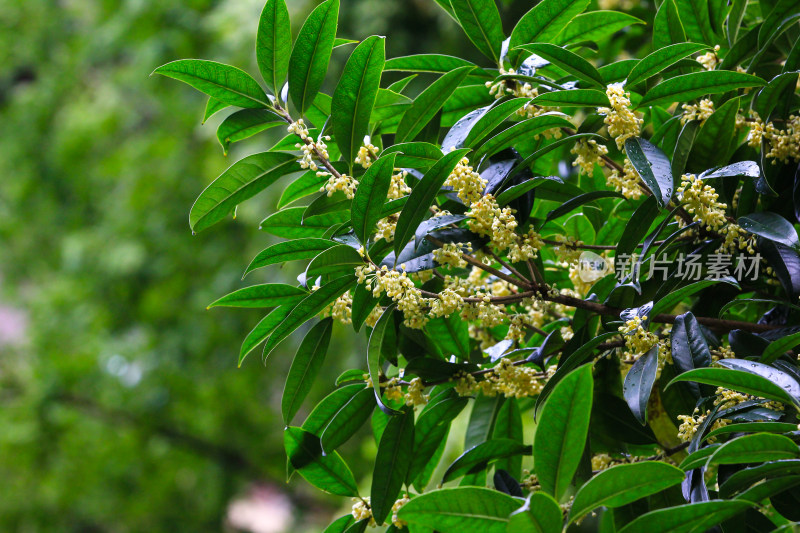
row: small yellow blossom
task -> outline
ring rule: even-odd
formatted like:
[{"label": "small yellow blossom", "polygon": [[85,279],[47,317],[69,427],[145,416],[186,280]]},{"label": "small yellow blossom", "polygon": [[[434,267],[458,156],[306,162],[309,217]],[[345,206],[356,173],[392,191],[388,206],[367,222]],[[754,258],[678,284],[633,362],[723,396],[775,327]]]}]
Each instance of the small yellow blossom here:
[{"label": "small yellow blossom", "polygon": [[635,113],[631,110],[630,93],[626,93],[620,84],[612,84],[607,87],[606,93],[611,104],[610,108],[598,108],[599,113],[605,115],[604,121],[608,128],[608,132],[615,140],[619,149],[624,150],[625,139],[640,135],[641,131],[642,119],[637,117]]},{"label": "small yellow blossom", "polygon": [[571,166],[579,166],[585,174],[591,175],[594,169],[594,165],[597,164],[604,166],[603,156],[608,154],[608,148],[603,145],[598,145],[596,140],[592,139],[588,140],[580,139],[569,152],[577,156]]}]

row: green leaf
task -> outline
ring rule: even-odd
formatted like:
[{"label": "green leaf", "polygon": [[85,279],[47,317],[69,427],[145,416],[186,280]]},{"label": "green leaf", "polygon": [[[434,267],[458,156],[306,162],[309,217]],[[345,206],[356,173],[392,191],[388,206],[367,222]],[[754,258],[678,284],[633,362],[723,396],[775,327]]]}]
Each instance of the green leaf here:
[{"label": "green leaf", "polygon": [[721,445],[719,444],[712,444],[697,450],[691,453],[680,463],[680,468],[687,472],[699,468],[703,468],[707,465],[708,459]]},{"label": "green leaf", "polygon": [[569,514],[570,522],[574,521],[596,508],[602,506],[613,508],[624,506],[637,500],[657,493],[667,488],[681,483],[685,476],[684,471],[672,465],[661,462],[642,462],[618,465],[602,471],[582,486],[576,495]]},{"label": "green leaf", "polygon": [[442,483],[452,480],[464,475],[479,470],[483,470],[490,461],[510,457],[530,454],[532,448],[514,440],[502,438],[498,439],[492,439],[478,444],[467,450],[450,465],[444,475]]},{"label": "green leaf", "polygon": [[797,232],[791,223],[781,216],[775,213],[769,212],[759,212],[750,214],[739,218],[737,222],[744,229],[750,233],[757,235],[771,241],[783,244],[796,249],[800,249]]},{"label": "green leaf", "polygon": [[571,212],[581,206],[599,199],[608,198],[625,198],[622,194],[615,191],[591,191],[577,196],[566,202],[557,208],[549,212],[544,222],[547,222],[553,220]]},{"label": "green leaf", "polygon": [[346,64],[338,84],[333,94],[331,118],[334,136],[345,161],[350,165],[351,173],[353,162],[359,151],[368,132],[371,114],[375,103],[385,59],[385,42],[383,37],[371,36],[356,47]]},{"label": "green leaf", "polygon": [[397,143],[413,140],[425,127],[436,114],[474,67],[464,65],[443,75],[418,95],[411,107],[405,112],[398,126],[395,138]]},{"label": "green leaf", "polygon": [[193,233],[207,228],[224,218],[240,203],[252,197],[286,174],[300,170],[295,157],[290,154],[271,152],[262,152],[245,157],[232,165],[216,179],[201,193],[190,210],[189,222]]},{"label": "green leaf", "polygon": [[690,284],[671,292],[655,302],[651,314],[652,316],[669,311],[694,294],[710,286],[723,282],[738,288],[740,286],[731,278],[723,278],[715,280],[701,280]]},{"label": "green leaf", "polygon": [[319,193],[329,179],[330,175],[317,175],[317,171],[309,170],[302,174],[285,188],[276,206],[280,209],[297,200],[305,197]]},{"label": "green leaf", "polygon": [[307,207],[301,206],[283,209],[274,213],[261,222],[259,228],[273,235],[289,239],[308,238],[319,238],[332,226],[349,221],[350,215],[349,211],[341,211],[302,218]]},{"label": "green leaf", "polygon": [[[678,373],[690,371],[695,368],[701,368],[710,366],[712,362],[711,354],[698,322],[690,311],[677,317],[671,333],[671,346],[673,363]],[[690,388],[695,397],[701,397],[701,390],[696,384],[690,383]]]},{"label": "green leaf", "polygon": [[648,91],[637,107],[651,106],[691,100],[709,94],[718,94],[740,89],[766,85],[765,81],[758,77],[748,74],[731,71],[704,71],[676,76],[663,81]]},{"label": "green leaf", "polygon": [[588,6],[590,0],[544,0],[535,6],[522,17],[516,25],[511,34],[509,44],[510,49],[529,43],[551,42],[561,33],[568,24]]},{"label": "green leaf", "polygon": [[560,533],[562,529],[562,512],[557,502],[550,496],[543,492],[539,491],[530,494],[523,506],[509,516],[509,521],[505,533]]},{"label": "green leaf", "polygon": [[575,17],[558,36],[555,40],[556,44],[563,45],[591,41],[600,41],[633,24],[646,24],[643,20],[623,12],[601,10],[580,14]]},{"label": "green leaf", "polygon": [[609,107],[610,103],[608,98],[604,92],[593,89],[573,89],[571,90],[562,90],[547,92],[540,95],[534,98],[533,103],[543,106],[568,107]]},{"label": "green leaf", "polygon": [[800,331],[772,341],[761,355],[760,362],[764,364],[770,364],[779,358],[788,351],[791,350],[800,345]]},{"label": "green leaf", "polygon": [[322,455],[318,437],[307,431],[296,427],[288,427],[284,432],[284,445],[291,465],[310,483],[322,491],[342,496],[358,496],[358,489],[352,473],[346,464],[337,453]]},{"label": "green leaf", "polygon": [[650,78],[660,73],[669,67],[688,56],[708,48],[706,44],[688,43],[676,43],[657,50],[644,57],[633,69],[630,73],[627,80],[626,85],[631,87],[645,81]]},{"label": "green leaf", "polygon": [[663,48],[671,44],[683,43],[687,40],[685,31],[680,19],[676,5],[674,0],[665,0],[659,7],[653,25],[653,42],[654,48],[658,49]]},{"label": "green leaf", "polygon": [[625,150],[632,164],[639,175],[651,190],[661,208],[665,207],[670,201],[674,192],[671,165],[669,160],[663,151],[642,137],[631,137],[625,140]]},{"label": "green leaf", "polygon": [[658,214],[656,206],[657,201],[655,196],[649,196],[636,209],[631,217],[622,234],[617,245],[616,252],[616,257],[632,254],[638,245],[646,235],[652,223]]},{"label": "green leaf", "polygon": [[285,425],[289,425],[309,392],[318,374],[327,353],[332,329],[332,319],[328,318],[315,325],[305,336],[296,353],[288,373],[281,401],[281,409]]},{"label": "green leaf", "polygon": [[512,201],[517,198],[545,183],[551,181],[555,181],[553,177],[545,177],[541,178],[533,178],[508,188],[499,194],[496,198],[497,201],[500,206],[508,205]]},{"label": "green leaf", "polygon": [[317,277],[343,271],[353,271],[356,267],[364,264],[364,260],[354,248],[345,244],[341,244],[329,248],[320,252],[308,265],[305,272],[306,280],[311,280]]},{"label": "green leaf", "polygon": [[326,75],[336,35],[339,9],[339,0],[328,0],[314,9],[304,23],[298,35],[290,57],[288,74],[289,82],[289,93],[295,106],[302,114],[306,111],[314,100],[321,86]]},{"label": "green leaf", "polygon": [[635,533],[645,531],[649,533],[673,533],[678,531],[689,533],[701,533],[713,526],[735,516],[751,507],[750,502],[738,501],[711,500],[651,511],[637,518],[618,531],[622,533]]},{"label": "green leaf", "polygon": [[674,0],[676,6],[683,26],[689,39],[696,42],[703,42],[707,44],[713,44],[715,41],[712,31],[708,7],[708,2],[699,2],[695,0]]},{"label": "green leaf", "polygon": [[791,439],[786,436],[768,433],[758,433],[739,437],[731,440],[719,447],[709,459],[709,464],[731,464],[754,463],[787,459],[795,459],[800,457],[800,448]]},{"label": "green leaf", "polygon": [[317,256],[321,252],[337,244],[326,239],[312,238],[304,238],[302,239],[293,240],[278,243],[267,248],[258,254],[251,262],[248,266],[245,272],[245,276],[253,270],[274,264],[281,264],[289,261],[310,259]]},{"label": "green leaf", "polygon": [[499,12],[494,0],[450,0],[455,16],[470,40],[483,54],[497,63],[500,58],[501,45],[505,38]]},{"label": "green leaf", "polygon": [[623,388],[623,395],[636,419],[643,425],[645,425],[646,419],[646,411],[652,388],[656,380],[658,371],[658,346],[656,345],[645,354],[639,357],[625,376]]},{"label": "green leaf", "polygon": [[388,59],[385,64],[384,71],[416,72],[421,73],[438,73],[443,74],[462,67],[471,67],[476,70],[478,67],[474,63],[457,57],[447,55],[435,54],[419,54]]},{"label": "green leaf", "polygon": [[518,46],[533,54],[536,54],[550,61],[556,65],[579,79],[597,87],[605,89],[605,84],[600,74],[594,66],[584,58],[566,49],[556,45],[548,43],[530,43]]},{"label": "green leaf", "polygon": [[426,171],[443,156],[441,150],[436,146],[432,144],[423,142],[411,142],[409,143],[400,143],[386,148],[382,153],[385,156],[392,153],[397,153],[397,157],[395,163],[396,167],[417,169]]},{"label": "green leaf", "polygon": [[359,430],[370,417],[375,406],[372,389],[364,387],[359,391],[333,415],[320,436],[320,440],[323,453],[329,454],[347,441]]},{"label": "green leaf", "polygon": [[350,273],[331,281],[311,293],[294,307],[288,315],[274,330],[265,344],[264,357],[267,358],[274,348],[300,326],[318,314],[326,307],[355,284],[354,274]]},{"label": "green leaf", "polygon": [[264,308],[287,304],[295,304],[308,295],[308,292],[303,289],[290,285],[278,283],[269,283],[242,288],[219,299],[210,304],[207,308],[218,307]]},{"label": "green leaf", "polygon": [[470,530],[482,533],[505,533],[509,515],[520,506],[519,502],[513,497],[491,489],[476,487],[458,487],[441,489],[425,493],[414,498],[399,510],[399,518],[412,524],[436,530],[441,533],[462,533]]},{"label": "green leaf", "polygon": [[470,351],[469,346],[469,336],[467,323],[462,319],[457,312],[446,317],[438,317],[430,320],[426,325],[424,330],[428,337],[448,355],[453,355],[462,360],[468,359]]},{"label": "green leaf", "polygon": [[308,416],[302,426],[303,429],[319,437],[339,410],[350,401],[357,394],[364,389],[364,383],[356,384],[346,385],[333,391],[317,404]]},{"label": "green leaf", "polygon": [[781,433],[786,433],[798,430],[795,424],[776,422],[745,422],[726,425],[718,428],[710,432],[702,438],[706,440],[721,435],[732,433],[762,432]]},{"label": "green leaf", "polygon": [[389,191],[394,170],[397,153],[390,153],[379,158],[370,166],[360,180],[352,203],[351,216],[354,232],[362,244],[367,244],[377,221],[381,218],[383,207]]},{"label": "green leaf", "polygon": [[791,93],[796,86],[798,78],[798,71],[785,72],[776,76],[764,87],[759,92],[755,99],[753,106],[753,110],[757,112],[760,117],[769,117],[772,112],[777,106],[785,101],[787,93]]},{"label": "green leaf", "polygon": [[767,480],[743,492],[736,497],[737,500],[742,500],[751,502],[756,505],[766,499],[776,495],[800,484],[800,476],[788,476],[779,478]]},{"label": "green leaf", "polygon": [[239,355],[238,366],[241,367],[242,363],[246,356],[260,344],[265,341],[278,325],[286,318],[293,308],[293,305],[286,305],[276,308],[267,315],[248,333],[241,346]]},{"label": "green leaf", "polygon": [[413,189],[406,204],[402,210],[395,229],[394,246],[395,255],[398,255],[408,242],[412,239],[417,228],[424,219],[443,184],[458,163],[469,151],[467,148],[450,152],[436,162]]},{"label": "green leaf", "polygon": [[379,88],[377,94],[371,117],[371,121],[377,123],[386,120],[394,119],[400,116],[409,107],[413,104],[413,100],[403,95],[388,89]]},{"label": "green leaf", "polygon": [[260,108],[269,106],[269,100],[261,87],[250,75],[238,68],[213,61],[193,59],[186,59],[171,62],[159,67],[153,72],[182,81],[212,97],[228,105],[246,108]]},{"label": "green leaf", "polygon": [[212,116],[221,110],[226,108],[229,105],[213,97],[209,97],[204,113],[202,124],[203,124]]},{"label": "green leaf", "polygon": [[[506,399],[497,414],[492,434],[492,439],[508,439],[521,444],[523,443],[523,424],[518,400],[513,397]],[[502,469],[506,471],[517,480],[521,476],[522,470],[522,457],[518,455],[497,460],[495,464],[495,471]]]},{"label": "green leaf", "polygon": [[560,114],[550,113],[545,113],[536,117],[519,122],[489,138],[485,143],[475,150],[474,154],[470,159],[477,162],[485,156],[489,156],[517,143],[520,138],[533,137],[551,129],[560,128],[573,128],[573,124]]},{"label": "green leaf", "polygon": [[718,361],[719,365],[736,370],[741,370],[756,375],[769,382],[776,385],[783,390],[785,394],[792,398],[791,401],[800,407],[800,383],[790,374],[779,370],[772,366],[753,361],[747,361],[740,359],[726,359]]},{"label": "green leaf", "polygon": [[745,490],[754,484],[765,478],[778,477],[800,474],[800,460],[784,460],[780,461],[768,462],[760,465],[742,469],[732,474],[720,487],[720,495],[725,498],[731,498],[737,492]]},{"label": "green leaf", "polygon": [[689,381],[723,387],[756,396],[787,403],[793,403],[792,396],[779,386],[758,375],[740,370],[734,370],[726,368],[698,368],[681,374],[672,380],[668,386],[679,381]]},{"label": "green leaf", "polygon": [[322,533],[344,533],[350,525],[354,523],[354,519],[352,514],[348,514],[339,518],[330,524]]},{"label": "green leaf", "polygon": [[381,375],[381,363],[382,349],[385,337],[389,328],[394,328],[394,304],[385,309],[372,331],[369,337],[367,354],[368,370],[373,386],[374,395],[377,402],[382,411],[388,414],[397,415],[401,413],[385,405],[382,400],[381,395],[380,379]]},{"label": "green leaf", "polygon": [[701,127],[694,142],[694,146],[691,154],[692,165],[702,168],[727,162],[737,134],[735,127],[736,119],[739,109],[739,98],[732,98],[719,107],[705,122]]},{"label": "green leaf", "polygon": [[586,443],[591,413],[593,384],[592,365],[586,365],[569,374],[555,387],[543,406],[539,419],[533,449],[535,471],[543,490],[560,500],[569,487],[576,472]]},{"label": "green leaf", "polygon": [[290,18],[285,0],[268,0],[265,5],[260,17],[256,41],[256,56],[259,69],[268,88],[274,95],[278,96],[287,77],[292,44],[292,36]]},{"label": "green leaf", "polygon": [[473,147],[487,136],[511,115],[530,102],[530,99],[524,98],[512,98],[489,109],[473,123],[466,136],[461,144],[464,147]]},{"label": "green leaf", "polygon": [[406,407],[401,415],[390,418],[380,440],[375,458],[375,466],[373,471],[370,503],[373,516],[378,525],[382,525],[390,513],[402,487],[406,480],[412,459],[413,449],[415,439],[414,416],[414,409]]},{"label": "green leaf", "polygon": [[677,138],[675,148],[672,155],[672,168],[673,184],[679,183],[686,169],[686,166],[700,126],[699,121],[689,121],[682,126]]},{"label": "green leaf", "polygon": [[[325,191],[318,195],[306,208],[303,213],[302,220],[304,222],[311,217],[320,215],[331,214],[338,214],[344,212],[348,215],[351,207],[352,201],[343,191],[335,191],[329,196]],[[349,219],[346,215],[345,220]]]},{"label": "green leaf", "polygon": [[236,112],[226,117],[217,129],[217,137],[223,149],[223,153],[227,155],[230,144],[250,137],[262,131],[285,124],[285,123],[279,116],[272,112],[264,109],[245,109]]},{"label": "green leaf", "polygon": [[449,431],[450,424],[454,418],[460,414],[469,402],[468,398],[455,397],[445,399],[439,402],[428,405],[418,417],[415,428],[415,435],[414,452],[408,478],[416,483],[416,479],[422,474],[428,463],[434,455],[441,442],[445,440]]},{"label": "green leaf", "polygon": [[779,0],[773,3],[774,7],[765,18],[764,22],[761,27],[758,34],[758,47],[762,48],[766,46],[767,42],[777,31],[779,27],[786,18],[797,12],[797,4],[795,0]]}]

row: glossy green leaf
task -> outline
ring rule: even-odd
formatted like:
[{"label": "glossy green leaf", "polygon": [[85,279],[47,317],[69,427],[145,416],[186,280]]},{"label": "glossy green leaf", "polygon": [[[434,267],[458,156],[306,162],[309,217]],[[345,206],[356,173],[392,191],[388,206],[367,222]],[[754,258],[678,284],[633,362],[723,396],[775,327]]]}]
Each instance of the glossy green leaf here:
[{"label": "glossy green leaf", "polygon": [[490,156],[516,143],[520,137],[533,137],[551,129],[558,128],[573,128],[573,124],[560,114],[550,113],[545,113],[536,117],[519,122],[489,138],[486,142],[476,149],[473,156],[471,156],[471,160],[477,161],[486,156]]},{"label": "glossy green leaf", "polygon": [[347,61],[338,84],[333,94],[331,119],[334,137],[345,160],[351,168],[369,130],[370,119],[376,99],[385,60],[385,41],[383,37],[370,36],[357,46]]},{"label": "glossy green leaf", "polygon": [[327,353],[332,329],[333,320],[329,318],[319,322],[306,334],[295,355],[286,380],[281,402],[281,407],[284,423],[289,425],[309,392],[318,374]]},{"label": "glossy green leaf", "polygon": [[402,487],[406,480],[411,463],[415,438],[414,417],[414,412],[412,408],[405,408],[402,415],[390,417],[381,437],[375,459],[375,466],[373,471],[370,503],[374,519],[381,526],[390,513]]},{"label": "glossy green leaf", "polygon": [[428,463],[434,455],[441,442],[445,439],[449,431],[450,424],[454,418],[459,415],[470,401],[466,398],[455,397],[446,399],[429,406],[418,417],[415,428],[415,435],[414,452],[409,473],[409,479],[416,482],[417,477],[422,473]]},{"label": "glossy green leaf", "polygon": [[754,361],[748,361],[741,359],[724,359],[717,362],[719,365],[736,370],[741,370],[758,376],[763,379],[776,385],[783,390],[788,397],[792,398],[792,401],[800,407],[800,382],[788,373],[777,369],[773,366]]},{"label": "glossy green leaf", "polygon": [[789,438],[782,435],[767,433],[755,433],[757,434],[746,435],[733,439],[718,448],[708,461],[712,464],[732,464],[753,463],[789,459],[795,459],[800,457],[800,447]]},{"label": "glossy green leaf", "polygon": [[608,198],[623,198],[622,194],[615,191],[592,191],[580,195],[566,202],[557,208],[549,212],[546,218],[545,222],[561,217],[586,204],[599,199]]},{"label": "glossy green leaf", "polygon": [[751,502],[754,504],[758,504],[764,500],[795,487],[800,484],[800,476],[786,476],[781,478],[769,479],[737,495],[736,500],[742,500]]},{"label": "glossy green leaf", "polygon": [[182,81],[212,97],[228,105],[246,108],[260,108],[269,106],[269,100],[261,87],[250,75],[238,68],[213,61],[194,59],[186,59],[171,62],[159,67],[153,72]]},{"label": "glossy green leaf", "polygon": [[747,422],[743,423],[735,423],[720,427],[706,434],[703,438],[707,440],[717,436],[732,433],[755,433],[759,432],[782,433],[792,432],[797,430],[797,426],[793,424],[781,422]]},{"label": "glossy green leaf", "polygon": [[274,264],[281,264],[289,261],[310,259],[317,256],[321,252],[337,244],[326,239],[312,238],[304,238],[277,243],[267,248],[261,252],[251,261],[246,270],[244,276],[253,270]]},{"label": "glossy green leaf", "polygon": [[189,220],[192,231],[197,232],[207,228],[226,217],[240,203],[254,196],[284,175],[300,170],[294,155],[274,152],[262,152],[245,157],[232,165],[208,186],[200,195],[191,208]]},{"label": "glossy green leaf", "polygon": [[496,5],[495,0],[450,0],[455,15],[468,37],[482,53],[496,63],[500,60],[501,45],[505,38],[499,12]]},{"label": "glossy green leaf", "polygon": [[292,46],[292,36],[290,19],[285,0],[268,0],[262,11],[259,22],[256,41],[256,56],[259,69],[268,88],[276,97],[281,90],[287,77]]},{"label": "glossy green leaf", "polygon": [[530,494],[521,508],[511,514],[506,529],[506,533],[560,533],[562,529],[562,510],[556,501],[546,493],[539,491]]},{"label": "glossy green leaf", "polygon": [[288,208],[275,212],[260,223],[260,229],[273,235],[289,239],[310,238],[319,238],[332,226],[349,221],[350,217],[349,211],[341,211],[303,218],[306,207],[299,206]]},{"label": "glossy green leaf", "polygon": [[320,437],[321,446],[324,454],[329,454],[350,439],[369,419],[376,404],[371,389],[364,387],[357,393],[333,415]]},{"label": "glossy green leaf", "polygon": [[739,98],[732,98],[719,107],[705,122],[701,127],[694,142],[692,154],[692,165],[701,167],[714,166],[728,161],[729,155],[734,145],[737,136],[736,127],[736,122],[740,104]]},{"label": "glossy green leaf", "polygon": [[357,394],[365,388],[363,383],[346,385],[334,390],[319,402],[313,409],[306,419],[301,427],[305,430],[319,437],[339,410],[345,405]]},{"label": "glossy green leaf", "polygon": [[625,377],[623,388],[623,395],[636,419],[643,425],[645,424],[647,407],[653,386],[656,380],[658,371],[658,346],[654,346],[648,352],[637,359]]},{"label": "glossy green leaf", "polygon": [[702,533],[711,527],[733,517],[751,507],[750,502],[738,501],[711,500],[707,501],[655,510],[642,515],[617,531],[621,533],[636,533],[645,531],[649,533],[673,533],[679,531],[687,533]]},{"label": "glossy green leaf", "polygon": [[531,448],[517,441],[503,438],[504,439],[492,439],[481,443],[467,450],[450,465],[443,476],[443,483],[454,479],[478,469],[482,469],[491,461],[502,458],[530,454]]},{"label": "glossy green leaf", "polygon": [[579,464],[586,442],[591,412],[593,384],[592,365],[586,365],[569,374],[555,387],[543,406],[539,419],[533,449],[535,471],[543,490],[559,499],[564,495],[571,483]]},{"label": "glossy green leaf", "polygon": [[308,295],[308,292],[303,289],[290,285],[278,283],[269,283],[242,288],[220,298],[209,305],[208,308],[217,307],[265,308],[286,304],[295,304]]},{"label": "glossy green leaf", "polygon": [[452,171],[463,157],[470,150],[462,149],[453,151],[444,156],[432,166],[412,191],[408,201],[402,210],[395,229],[394,250],[397,255],[413,237],[418,226],[424,219],[437,194]]},{"label": "glossy green leaf", "polygon": [[800,249],[800,242],[798,238],[797,232],[791,223],[781,216],[775,213],[769,212],[757,212],[739,218],[737,222],[742,228],[750,233],[764,238],[796,249]]},{"label": "glossy green leaf", "polygon": [[508,205],[511,201],[540,186],[550,181],[556,181],[551,177],[546,177],[542,178],[533,178],[516,185],[510,187],[499,194],[496,199],[499,205],[502,206]]},{"label": "glossy green leaf", "polygon": [[605,84],[600,74],[594,66],[588,61],[575,53],[556,45],[548,43],[529,43],[519,46],[526,51],[544,58],[581,80],[593,86],[605,89]]},{"label": "glossy green leaf", "polygon": [[490,108],[473,123],[466,136],[461,144],[464,147],[473,147],[487,136],[514,113],[530,102],[530,99],[524,98],[513,98]]},{"label": "glossy green leaf", "polygon": [[511,34],[509,44],[510,49],[529,43],[551,42],[561,33],[568,24],[588,6],[590,0],[544,0],[535,6],[522,17],[516,25]]},{"label": "glossy green leaf", "polygon": [[629,255],[633,253],[637,246],[645,237],[651,225],[658,214],[657,201],[655,196],[649,196],[644,201],[634,212],[624,230],[620,238],[616,248],[616,256]]},{"label": "glossy green leaf", "polygon": [[706,44],[688,43],[677,43],[658,49],[646,56],[633,68],[628,77],[626,84],[628,86],[633,86],[645,81],[651,77],[655,76],[674,64],[690,55],[697,53],[708,48]]},{"label": "glossy green leaf", "polygon": [[792,403],[792,396],[781,387],[758,375],[743,371],[724,368],[697,368],[688,372],[684,372],[672,380],[670,384],[679,381],[690,381],[723,387],[752,395],[782,402]]},{"label": "glossy green leaf", "polygon": [[398,415],[400,413],[389,407],[384,404],[381,397],[380,376],[381,378],[381,363],[382,349],[385,337],[389,328],[394,328],[394,304],[385,309],[378,321],[375,325],[369,337],[367,355],[368,370],[373,386],[373,390],[375,398],[381,410],[388,414]]},{"label": "glossy green leaf", "polygon": [[658,314],[670,311],[676,306],[691,296],[710,286],[720,283],[726,283],[738,288],[738,283],[732,278],[723,278],[716,280],[701,280],[685,286],[671,292],[655,302],[653,307],[652,314],[654,316]]},{"label": "glossy green leaf", "polygon": [[800,331],[772,341],[761,355],[760,362],[764,364],[770,364],[779,358],[788,351],[791,350],[800,345]]},{"label": "glossy green leaf", "polygon": [[392,153],[397,153],[395,165],[401,168],[411,168],[426,171],[443,156],[442,151],[436,146],[432,144],[423,142],[398,143],[386,148],[382,153],[385,156]]},{"label": "glossy green leaf", "polygon": [[238,366],[241,367],[243,361],[247,355],[268,338],[277,326],[286,318],[293,308],[293,305],[283,305],[273,310],[260,321],[248,334],[241,345],[238,362]]},{"label": "glossy green leaf", "polygon": [[297,304],[288,315],[274,330],[265,344],[264,357],[268,357],[275,347],[293,332],[301,325],[320,313],[321,311],[355,284],[354,274],[350,273],[329,282],[311,293]]},{"label": "glossy green leaf", "polygon": [[[522,418],[517,398],[510,397],[505,400],[497,414],[492,434],[492,439],[509,439],[515,442],[522,444],[524,439]],[[516,455],[499,459],[495,463],[495,471],[500,469],[504,470],[516,479],[519,479],[522,473],[522,455]]]},{"label": "glossy green leaf", "polygon": [[367,244],[375,225],[381,217],[385,201],[388,195],[395,166],[396,154],[390,153],[379,158],[370,166],[360,180],[356,191],[351,210],[351,218],[355,234],[363,244]]},{"label": "glossy green leaf", "polygon": [[669,203],[674,191],[671,165],[669,160],[663,151],[642,137],[631,137],[625,140],[625,150],[634,168],[653,193],[660,207],[664,207]]},{"label": "glossy green leaf", "polygon": [[316,256],[312,260],[307,267],[305,272],[307,281],[314,279],[318,276],[327,275],[338,272],[353,271],[356,267],[364,264],[364,260],[354,248],[345,244],[340,244],[322,251]]},{"label": "glossy green leaf", "polygon": [[602,471],[580,488],[576,495],[569,515],[570,521],[574,521],[600,506],[611,508],[620,507],[644,497],[652,495],[672,486],[680,484],[685,476],[684,471],[667,463],[659,462],[642,462],[618,465]]},{"label": "glossy green leaf", "polygon": [[768,15],[765,13],[765,19],[758,33],[758,47],[762,48],[766,46],[767,42],[777,31],[779,27],[786,18],[797,12],[797,3],[793,0],[779,0],[770,4],[775,5]]},{"label": "glossy green leaf", "polygon": [[762,79],[749,74],[731,71],[704,71],[681,75],[665,80],[649,90],[639,104],[639,107],[667,104],[695,99],[708,94],[718,94],[740,89],[762,86],[767,83]]},{"label": "glossy green leaf", "polygon": [[509,515],[520,507],[520,503],[511,496],[491,489],[476,487],[458,487],[441,489],[425,493],[414,498],[400,509],[399,518],[411,524],[433,529],[441,533],[462,533],[468,530],[484,533],[505,533]]},{"label": "glossy green leaf", "polygon": [[262,131],[286,124],[279,116],[272,112],[264,109],[245,109],[236,112],[226,117],[217,129],[217,137],[223,149],[223,153],[227,155],[230,144],[250,137]]},{"label": "glossy green leaf", "polygon": [[772,477],[779,477],[800,474],[800,460],[793,459],[769,462],[739,470],[731,475],[720,487],[720,495],[725,498],[731,498],[737,492],[745,490],[754,484],[764,479]]},{"label": "glossy green leaf", "polygon": [[687,40],[686,33],[680,19],[676,5],[674,0],[665,0],[659,7],[654,20],[653,27],[653,43],[655,49],[663,48],[671,44],[683,43]]},{"label": "glossy green leaf", "polygon": [[533,103],[543,106],[570,107],[609,107],[610,103],[608,98],[604,92],[593,89],[573,89],[571,90],[562,90],[552,91],[541,94],[534,98]]},{"label": "glossy green leaf", "polygon": [[688,39],[697,42],[703,42],[707,44],[713,44],[715,41],[710,20],[709,7],[709,2],[699,2],[695,0],[674,0],[677,7],[681,22],[685,30]]},{"label": "glossy green leaf", "polygon": [[212,116],[223,109],[227,108],[229,105],[213,97],[209,97],[204,113],[202,122],[203,124]]},{"label": "glossy green leaf", "polygon": [[339,9],[339,0],[328,0],[314,9],[304,23],[298,35],[289,60],[289,93],[296,108],[303,114],[310,107],[320,88],[326,75],[336,35]]},{"label": "glossy green leaf", "polygon": [[464,65],[443,75],[417,96],[412,105],[404,114],[398,126],[395,141],[399,143],[414,140],[441,108],[474,67]]},{"label": "glossy green leaf", "polygon": [[388,59],[385,64],[384,71],[418,72],[421,73],[446,73],[459,68],[467,66],[477,68],[475,64],[469,61],[453,56],[438,54],[419,54]]},{"label": "glossy green leaf", "polygon": [[347,465],[337,453],[322,455],[318,437],[307,431],[296,427],[288,427],[284,432],[284,445],[291,465],[310,483],[322,491],[342,496],[358,496],[358,489],[352,473]]},{"label": "glossy green leaf", "polygon": [[574,44],[587,41],[600,41],[633,24],[646,24],[643,20],[629,14],[619,11],[600,10],[581,14],[576,16],[557,37],[555,41],[558,45]]}]

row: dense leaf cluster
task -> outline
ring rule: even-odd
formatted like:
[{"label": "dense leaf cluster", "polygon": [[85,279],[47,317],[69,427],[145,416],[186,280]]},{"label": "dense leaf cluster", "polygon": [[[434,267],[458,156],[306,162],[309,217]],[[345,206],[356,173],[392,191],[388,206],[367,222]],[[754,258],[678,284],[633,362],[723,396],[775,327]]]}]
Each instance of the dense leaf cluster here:
[{"label": "dense leaf cluster", "polygon": [[[189,213],[193,232],[222,221],[241,203],[287,175],[295,176],[260,229],[288,240],[261,251],[246,271],[294,260],[309,261],[297,285],[267,284],[246,287],[211,305],[272,309],[244,340],[239,361],[264,342],[264,357],[305,323],[321,316],[305,336],[288,373],[282,405],[289,476],[296,472],[321,490],[354,498],[353,512],[335,521],[326,531],[364,531],[369,525],[387,525],[390,531],[559,531],[576,523],[600,531],[792,530],[800,501],[798,315],[800,290],[800,200],[798,96],[800,6],[789,0],[750,2],[663,0],[652,22],[652,43],[639,59],[603,60],[597,49],[641,20],[619,11],[587,10],[590,0],[543,0],[520,19],[507,38],[494,0],[437,0],[491,63],[482,67],[457,57],[429,54],[385,59],[384,39],[375,35],[357,43],[336,36],[339,0],[324,1],[307,18],[293,44],[284,0],[269,0],[261,16],[255,53],[267,92],[252,76],[234,67],[204,60],[179,60],[155,69],[210,95],[206,116],[236,106],[217,131],[223,147],[271,127],[288,127],[289,135],[270,149],[237,161],[202,192]],[[334,320],[367,333],[364,365],[337,378],[336,388],[296,426],[294,420],[327,355]],[[369,490],[364,491],[337,450],[370,420],[377,449]],[[330,97],[322,92],[333,48],[355,45]],[[450,432],[470,403],[462,454],[448,465],[439,463],[453,442]],[[695,279],[687,275],[687,255],[700,266]],[[391,82],[394,71],[411,74]]]}]

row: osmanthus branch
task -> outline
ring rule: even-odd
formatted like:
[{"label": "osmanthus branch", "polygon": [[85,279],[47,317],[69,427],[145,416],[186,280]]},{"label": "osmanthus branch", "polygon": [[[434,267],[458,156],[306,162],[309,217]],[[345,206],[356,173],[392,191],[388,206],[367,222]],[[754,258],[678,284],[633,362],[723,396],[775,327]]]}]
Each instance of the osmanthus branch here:
[{"label": "osmanthus branch", "polygon": [[[563,243],[549,239],[541,239],[546,244],[554,246],[561,246],[573,249],[592,250],[601,250],[605,251],[610,250],[614,250],[618,247],[615,245],[589,245],[585,244]],[[694,239],[691,237],[681,237],[673,240],[673,242],[679,242]],[[661,240],[655,241],[650,245],[655,246],[663,244],[666,240]],[[645,244],[640,243],[635,247],[642,248]]]},{"label": "osmanthus branch", "polygon": [[[302,140],[308,145],[312,146],[312,149],[318,161],[324,166],[327,171],[337,178],[342,178],[342,176],[332,165],[329,159],[320,152],[313,140],[307,138]],[[275,102],[272,109],[274,112],[288,124],[293,124],[294,121],[286,109],[285,109]]]},{"label": "osmanthus branch", "polygon": [[[525,280],[519,280],[492,267],[485,264],[471,255],[462,253],[461,256],[463,260],[469,264],[487,272],[516,286],[524,289],[528,289],[532,287],[531,281]],[[442,248],[446,243],[430,235],[426,235],[426,239],[433,244]]]}]

